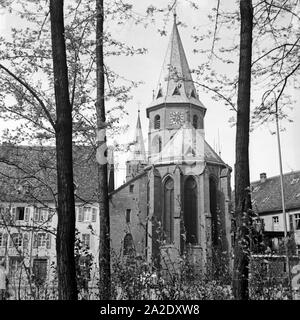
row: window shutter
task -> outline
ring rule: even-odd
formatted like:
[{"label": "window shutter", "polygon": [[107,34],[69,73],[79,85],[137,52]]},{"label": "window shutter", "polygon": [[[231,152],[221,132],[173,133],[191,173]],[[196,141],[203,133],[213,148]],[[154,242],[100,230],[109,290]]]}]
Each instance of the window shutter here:
[{"label": "window shutter", "polygon": [[34,208],[34,215],[33,219],[36,223],[38,221],[39,215],[39,209],[38,208]]},{"label": "window shutter", "polygon": [[33,248],[37,248],[38,243],[37,240],[37,235],[36,232],[33,236]]},{"label": "window shutter", "polygon": [[5,233],[3,235],[2,246],[6,248],[7,247],[8,235],[9,234]]},{"label": "window shutter", "polygon": [[13,238],[14,234],[10,234],[9,245],[9,247],[13,247]]},{"label": "window shutter", "polygon": [[79,210],[78,213],[79,211],[78,216],[78,221],[81,222],[83,221],[83,208],[81,207],[77,210]]},{"label": "window shutter", "polygon": [[96,222],[97,214],[97,210],[98,209],[94,208],[92,210],[92,222]]},{"label": "window shutter", "polygon": [[31,208],[27,207],[25,209],[25,215],[24,219],[27,223],[29,221],[30,217],[30,209]]},{"label": "window shutter", "polygon": [[28,249],[28,245],[29,241],[28,233],[24,233],[23,236],[23,249]]},{"label": "window shutter", "polygon": [[16,219],[16,209],[17,208],[13,207],[11,213],[12,211],[11,217],[14,222]]},{"label": "window shutter", "polygon": [[51,234],[48,233],[47,236],[46,244],[46,248],[49,249],[51,248]]},{"label": "window shutter", "polygon": [[87,239],[87,246],[90,248],[91,243],[90,238],[90,234],[88,234],[86,235]]}]

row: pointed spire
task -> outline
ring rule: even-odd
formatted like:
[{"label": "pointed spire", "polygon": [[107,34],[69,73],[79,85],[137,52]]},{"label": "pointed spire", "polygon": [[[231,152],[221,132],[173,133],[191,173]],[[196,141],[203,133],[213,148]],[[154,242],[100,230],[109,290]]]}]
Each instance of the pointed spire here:
[{"label": "pointed spire", "polygon": [[151,106],[157,105],[163,103],[190,103],[204,108],[204,105],[199,101],[196,89],[194,85],[190,70],[184,50],[179,33],[177,25],[177,18],[176,9],[174,9],[173,17],[174,15],[173,27],[169,43],[162,68],[157,88],[154,93],[154,98]]},{"label": "pointed spire", "polygon": [[139,161],[145,163],[146,163],[146,154],[145,149],[144,142],[141,125],[140,116],[140,111],[138,108],[138,113],[136,129],[135,134],[134,142],[132,152],[129,159],[127,160],[134,161]]}]

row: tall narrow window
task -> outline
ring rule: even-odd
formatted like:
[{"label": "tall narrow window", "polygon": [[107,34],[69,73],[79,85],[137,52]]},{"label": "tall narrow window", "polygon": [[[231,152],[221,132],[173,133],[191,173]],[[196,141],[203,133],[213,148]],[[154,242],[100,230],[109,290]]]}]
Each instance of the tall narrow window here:
[{"label": "tall narrow window", "polygon": [[126,209],[126,223],[130,223],[130,222],[131,218],[130,220],[131,216],[131,209]]},{"label": "tall narrow window", "polygon": [[152,141],[152,153],[157,153],[161,152],[162,148],[162,142],[161,137],[157,135],[157,136],[154,137]]},{"label": "tall narrow window", "polygon": [[295,230],[300,230],[300,214],[295,214],[294,218],[295,216]]},{"label": "tall narrow window", "polygon": [[196,244],[198,243],[197,230],[197,224],[198,226],[197,219],[197,184],[195,180],[192,176],[190,176],[186,179],[184,189],[184,222],[186,237],[186,241],[187,243]]},{"label": "tall narrow window", "polygon": [[196,130],[198,127],[198,117],[199,116],[195,115],[193,117],[193,126]]},{"label": "tall narrow window", "polygon": [[158,115],[156,115],[154,119],[154,129],[160,129],[160,116]]},{"label": "tall narrow window", "polygon": [[219,242],[219,218],[217,210],[217,184],[214,178],[210,176],[209,183],[210,204],[211,220],[211,226],[212,244],[214,247],[218,246]]},{"label": "tall narrow window", "polygon": [[170,244],[173,240],[174,218],[174,183],[173,179],[169,177],[165,182],[164,187],[164,204],[163,225],[163,229],[165,236],[166,242]]}]

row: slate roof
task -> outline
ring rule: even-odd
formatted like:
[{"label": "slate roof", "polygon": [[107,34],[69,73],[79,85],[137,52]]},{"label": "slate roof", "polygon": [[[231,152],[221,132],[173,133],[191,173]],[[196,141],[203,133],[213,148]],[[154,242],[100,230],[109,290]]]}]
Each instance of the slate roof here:
[{"label": "slate roof", "polygon": [[[257,181],[251,183],[253,209],[259,213],[269,213],[278,211],[282,211],[281,197],[280,180],[280,176],[276,176],[265,179],[265,182]],[[284,186],[285,200],[286,210],[300,209],[300,171],[294,171],[289,173],[284,174]]]},{"label": "slate roof", "polygon": [[[54,147],[28,146],[22,146],[2,145],[0,148],[0,202],[12,201],[17,202],[54,201],[57,195],[56,180],[56,155]],[[83,146],[74,146],[73,150],[74,168],[74,178],[76,197],[81,200],[88,201],[92,201],[96,199],[97,183],[95,152],[94,148]]]},{"label": "slate roof", "polygon": [[182,43],[177,26],[176,19],[174,16],[174,23],[169,43],[162,68],[154,98],[150,106],[151,107],[165,103],[189,103],[206,109],[199,99],[194,85],[189,67]]}]

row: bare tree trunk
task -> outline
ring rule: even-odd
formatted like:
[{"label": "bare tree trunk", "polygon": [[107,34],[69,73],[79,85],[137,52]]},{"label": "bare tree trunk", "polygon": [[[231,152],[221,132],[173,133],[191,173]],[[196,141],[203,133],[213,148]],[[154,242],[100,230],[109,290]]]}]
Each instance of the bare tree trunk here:
[{"label": "bare tree trunk", "polygon": [[104,93],[104,72],[103,49],[103,31],[104,13],[103,0],[96,0],[96,12],[97,16],[96,27],[96,63],[97,93],[96,104],[97,126],[97,150],[98,172],[98,199],[99,205],[100,225],[99,260],[99,273],[100,278],[99,285],[100,300],[107,300],[111,298],[111,283],[110,260],[110,222],[109,211],[108,188],[107,163],[106,129],[106,125]]},{"label": "bare tree trunk", "polygon": [[235,175],[235,209],[236,237],[234,247],[234,261],[233,284],[233,292],[236,299],[245,300],[249,298],[248,278],[248,274],[250,251],[249,227],[250,222],[249,215],[251,208],[251,201],[249,189],[250,185],[249,168],[249,136],[250,114],[250,99],[251,77],[252,41],[253,17],[253,8],[251,0],[240,0],[241,27],[240,36],[240,53],[239,70],[237,119],[236,136],[236,152]]},{"label": "bare tree trunk", "polygon": [[68,77],[64,31],[63,0],[50,0],[51,29],[52,49],[56,111],[56,147],[57,169],[58,205],[58,219],[56,243],[58,281],[58,291],[59,299],[64,300],[77,300],[77,290],[74,253],[75,231],[75,212],[72,155],[72,112],[69,98]]}]

